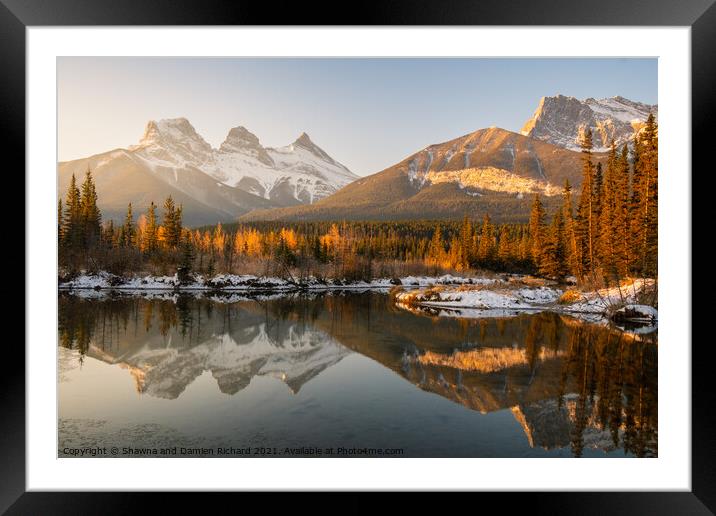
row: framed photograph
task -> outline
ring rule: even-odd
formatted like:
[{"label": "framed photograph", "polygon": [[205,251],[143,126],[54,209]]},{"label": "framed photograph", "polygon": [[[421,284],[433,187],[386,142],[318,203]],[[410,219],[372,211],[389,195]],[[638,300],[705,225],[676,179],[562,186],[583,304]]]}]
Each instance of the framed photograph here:
[{"label": "framed photograph", "polygon": [[713,89],[716,9],[710,0],[661,5],[641,1],[571,4],[432,2],[419,9],[405,1],[366,8],[348,20],[314,18],[319,9],[209,2],[154,3],[2,0],[3,108],[6,146],[25,173],[25,349],[7,346],[17,372],[6,376],[1,509],[13,514],[123,514],[137,506],[138,491],[494,491],[540,513],[711,514],[715,507],[712,427],[705,418],[714,400],[706,380],[707,351],[692,346],[692,164],[705,157],[714,110]]}]

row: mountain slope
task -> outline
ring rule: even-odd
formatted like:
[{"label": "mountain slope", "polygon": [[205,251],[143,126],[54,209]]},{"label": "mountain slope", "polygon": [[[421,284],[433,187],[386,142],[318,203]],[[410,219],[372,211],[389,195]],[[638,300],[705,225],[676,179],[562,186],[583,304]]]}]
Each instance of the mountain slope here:
[{"label": "mountain slope", "polygon": [[122,220],[126,212],[128,202],[133,204],[135,215],[146,210],[151,201],[160,206],[166,197],[171,195],[176,203],[183,205],[183,217],[186,225],[201,225],[233,220],[238,216],[256,208],[269,208],[277,205],[265,199],[235,188],[224,185],[197,169],[190,166],[180,169],[149,164],[131,151],[119,149],[87,158],[58,164],[58,194],[64,199],[72,174],[81,182],[87,169],[92,170],[98,194],[99,203],[104,219]]},{"label": "mountain slope", "polygon": [[534,114],[523,126],[521,134],[572,150],[579,150],[580,137],[588,127],[592,130],[595,151],[608,151],[612,138],[619,147],[630,140],[636,131],[641,129],[649,114],[658,115],[658,106],[640,103],[618,96],[599,100],[591,98],[582,101],[572,97],[559,95],[551,97],[542,97]]},{"label": "mountain slope", "polygon": [[253,209],[290,206],[313,202],[329,195],[358,177],[333,159],[304,133],[290,145],[276,149],[262,147],[257,137],[242,127],[232,128],[219,149],[212,148],[195,130],[188,120],[179,118],[149,122],[139,143],[126,149],[119,149],[82,159],[58,163],[59,195],[64,198],[72,173],[80,180],[89,166],[97,183],[100,208],[107,218],[121,219],[130,201],[137,211],[145,209],[151,200],[160,205],[169,194],[184,207],[184,220],[188,225],[211,224],[221,221],[229,221]]},{"label": "mountain slope", "polygon": [[[574,186],[581,184],[581,153],[568,150],[516,133],[495,127],[479,130],[447,142],[430,146],[410,156],[399,163],[378,173],[355,181],[331,196],[310,206],[255,211],[243,216],[241,220],[305,220],[449,218],[460,217],[467,213],[473,216],[479,216],[488,211],[495,220],[516,221],[526,219],[534,193],[540,193],[549,207],[561,202],[560,192],[566,178]],[[605,155],[595,155],[595,159],[603,160]]]}]

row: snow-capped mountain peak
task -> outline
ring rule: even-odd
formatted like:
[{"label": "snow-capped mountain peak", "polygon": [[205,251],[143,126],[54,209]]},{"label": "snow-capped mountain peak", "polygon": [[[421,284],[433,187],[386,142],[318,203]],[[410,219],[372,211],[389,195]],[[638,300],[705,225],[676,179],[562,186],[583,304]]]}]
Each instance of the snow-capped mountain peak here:
[{"label": "snow-capped mountain peak", "polygon": [[273,166],[274,162],[268,154],[266,150],[260,143],[258,137],[242,126],[237,126],[230,130],[226,138],[218,150],[224,153],[243,153],[251,156],[268,166]]},{"label": "snow-capped mountain peak", "polygon": [[594,151],[607,151],[613,139],[618,147],[629,141],[642,126],[650,114],[658,115],[658,106],[633,101],[620,96],[601,99],[589,98],[582,100],[560,94],[549,97],[542,97],[532,117],[524,125],[520,133],[572,150],[580,150],[579,142],[582,134],[589,128],[593,132]]},{"label": "snow-capped mountain peak", "polygon": [[129,148],[154,170],[160,167],[174,169],[174,175],[178,183],[183,168],[190,167],[200,170],[221,183],[276,202],[279,206],[310,203],[332,194],[358,177],[326,153],[304,132],[291,144],[285,147],[271,148],[264,147],[257,136],[243,126],[232,127],[219,147],[215,149],[200,136],[186,118],[174,118],[148,122],[139,144]]},{"label": "snow-capped mountain peak", "polygon": [[204,151],[211,150],[211,146],[199,135],[189,121],[185,118],[174,118],[172,119],[162,119],[158,121],[152,120],[147,123],[144,134],[138,145],[143,146],[157,144],[180,144],[185,143],[196,147],[196,149]]},{"label": "snow-capped mountain peak", "polygon": [[202,138],[186,118],[171,118],[173,119],[152,120],[147,123],[143,136],[140,140],[138,145],[133,146],[128,149],[139,153],[143,158],[153,161],[162,166],[197,166],[206,161],[213,151],[212,146]]},{"label": "snow-capped mountain peak", "polygon": [[333,164],[337,164],[324,150],[319,147],[312,141],[307,133],[302,132],[300,136],[294,141],[292,145],[293,149],[297,147],[303,148],[319,158]]}]

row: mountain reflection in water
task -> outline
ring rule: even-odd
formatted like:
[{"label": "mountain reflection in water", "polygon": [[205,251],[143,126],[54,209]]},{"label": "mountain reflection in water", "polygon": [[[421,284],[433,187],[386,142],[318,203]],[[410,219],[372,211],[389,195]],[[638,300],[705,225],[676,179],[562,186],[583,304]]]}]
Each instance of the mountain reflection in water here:
[{"label": "mountain reflection in water", "polygon": [[[221,393],[239,396],[258,377],[274,378],[285,383],[291,393],[298,394],[307,383],[355,353],[384,366],[385,374],[400,376],[428,396],[438,395],[476,414],[510,413],[522,428],[529,447],[535,451],[564,449],[574,456],[582,456],[586,450],[616,451],[639,457],[657,456],[657,333],[629,334],[605,324],[592,324],[551,312],[481,319],[413,313],[394,307],[388,295],[377,293],[319,294],[245,300],[197,298],[177,295],[169,298],[119,297],[88,299],[60,293],[59,299],[59,341],[62,348],[74,351],[80,367],[88,358],[128,370],[139,394],[165,400],[178,400],[199,377],[209,372]],[[331,423],[358,431],[383,424],[382,412]],[[417,422],[401,421],[404,432],[426,432]],[[61,353],[60,368],[60,390],[69,364]],[[385,393],[384,404],[399,403],[398,394]],[[453,429],[442,426],[440,438],[449,439]],[[63,418],[63,403],[80,403],[61,397],[60,414]],[[429,451],[411,450],[415,456]]]}]

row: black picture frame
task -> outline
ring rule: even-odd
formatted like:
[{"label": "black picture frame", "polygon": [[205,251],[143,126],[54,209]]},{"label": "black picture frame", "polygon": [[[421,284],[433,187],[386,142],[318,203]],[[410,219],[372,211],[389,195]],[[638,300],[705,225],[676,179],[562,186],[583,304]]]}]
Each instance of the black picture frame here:
[{"label": "black picture frame", "polygon": [[[593,1],[557,0],[539,2],[532,0],[493,0],[425,1],[393,0],[352,4],[344,11],[339,4],[325,5],[278,1],[266,2],[195,0],[0,0],[0,55],[2,75],[0,82],[0,120],[5,157],[12,156],[16,171],[25,169],[25,106],[26,26],[153,25],[410,25],[686,26],[691,27],[692,113],[692,165],[705,164],[713,146],[710,129],[716,119],[716,58],[712,57],[716,44],[716,0],[611,0]],[[713,514],[716,510],[715,428],[708,415],[716,400],[708,379],[710,346],[707,340],[692,347],[692,492],[534,493],[480,493],[483,502],[509,503],[509,509],[524,508],[535,514]],[[4,357],[8,366],[2,376],[3,414],[0,424],[0,511],[9,514],[124,514],[150,507],[150,502],[161,496],[163,511],[183,513],[187,511],[186,494],[90,493],[25,492],[25,350],[7,338]],[[368,509],[374,502],[362,498],[354,507]],[[283,503],[281,498],[271,497],[272,509]],[[691,342],[666,344],[683,346],[686,351]],[[701,308],[692,300],[697,319]],[[693,261],[693,269],[698,270],[698,261]],[[210,494],[224,498],[231,495]]]}]

